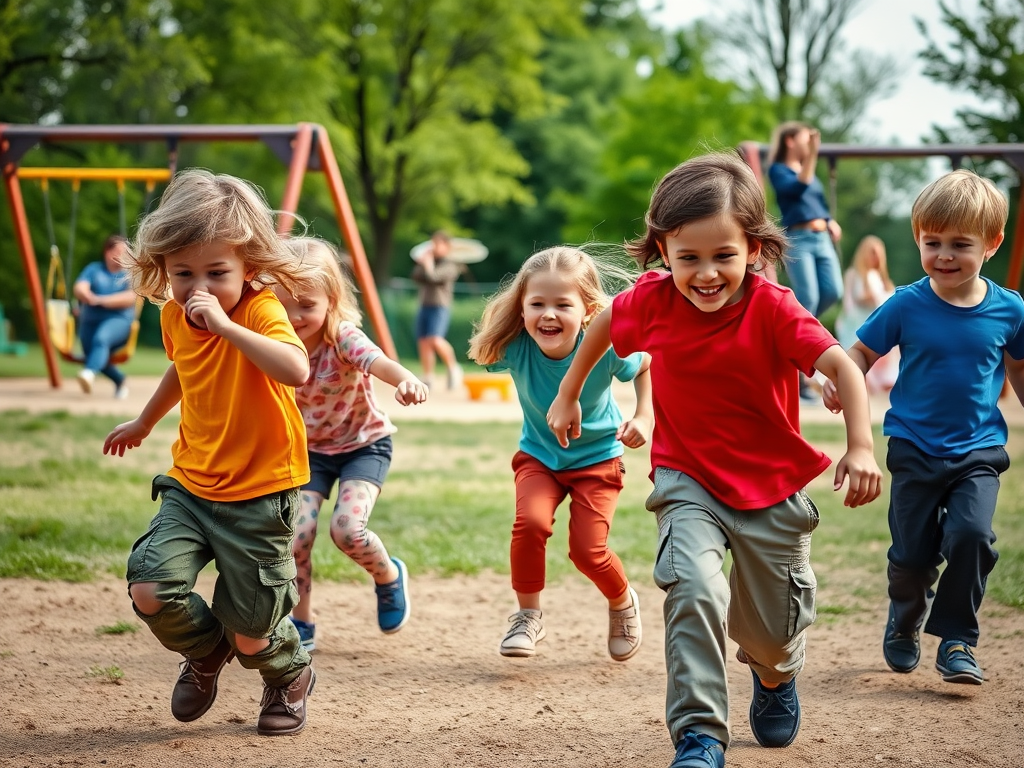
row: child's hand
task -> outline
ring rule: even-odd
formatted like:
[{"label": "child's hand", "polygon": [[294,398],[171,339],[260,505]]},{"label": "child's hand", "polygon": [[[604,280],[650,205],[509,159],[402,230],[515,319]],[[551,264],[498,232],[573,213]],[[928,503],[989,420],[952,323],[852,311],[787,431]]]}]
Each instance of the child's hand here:
[{"label": "child's hand", "polygon": [[624,445],[630,448],[638,448],[644,445],[650,438],[652,427],[650,420],[641,416],[634,416],[632,419],[622,423],[616,433],[616,439],[621,441]]},{"label": "child's hand", "polygon": [[216,297],[204,291],[197,290],[184,305],[184,310],[191,321],[197,326],[217,335],[222,335],[232,322],[224,311]]},{"label": "child's hand", "polygon": [[150,428],[144,426],[139,419],[135,420],[117,425],[106,438],[103,447],[103,454],[117,455],[123,457],[125,450],[140,446],[142,441],[150,434]]},{"label": "child's hand", "polygon": [[410,405],[423,403],[427,400],[428,390],[425,384],[416,378],[405,380],[399,383],[396,389],[395,396],[396,400],[401,404],[406,406]]},{"label": "child's hand", "polygon": [[822,397],[824,405],[833,413],[837,414],[842,411],[842,405],[839,398],[838,391],[834,383],[830,380],[826,380],[822,387]]},{"label": "child's hand", "polygon": [[846,477],[849,477],[849,485],[844,505],[853,508],[873,501],[880,495],[882,474],[871,451],[867,449],[855,448],[848,451],[837,464],[834,485],[834,491],[840,490]]},{"label": "child's hand", "polygon": [[547,424],[556,437],[561,447],[565,448],[569,447],[569,440],[579,438],[581,434],[582,411],[578,400],[569,400],[559,394],[552,403],[547,414]]}]

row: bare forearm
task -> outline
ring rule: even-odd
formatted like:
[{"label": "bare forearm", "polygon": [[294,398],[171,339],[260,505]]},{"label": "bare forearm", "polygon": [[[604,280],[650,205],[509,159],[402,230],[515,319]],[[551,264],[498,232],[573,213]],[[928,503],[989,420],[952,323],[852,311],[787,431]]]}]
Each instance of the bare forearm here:
[{"label": "bare forearm", "polygon": [[403,382],[416,378],[414,374],[403,366],[387,357],[382,355],[373,361],[369,368],[369,373],[384,382],[392,386],[397,387]]},{"label": "bare forearm", "polygon": [[848,450],[863,448],[873,451],[873,437],[870,418],[870,406],[863,374],[856,366],[848,364],[837,365],[836,378],[836,385],[843,407],[844,418],[846,425]]},{"label": "bare forearm", "polygon": [[255,365],[269,377],[285,385],[297,387],[305,383],[309,376],[309,366],[306,352],[293,344],[268,337],[237,324],[233,323],[223,331],[222,336],[236,347]]},{"label": "bare forearm", "polygon": [[128,290],[96,298],[101,305],[109,309],[124,309],[134,306],[138,297],[133,290]]},{"label": "bare forearm", "polygon": [[166,371],[156,389],[144,408],[138,419],[142,423],[150,430],[182,399],[182,391],[175,365],[172,363]]},{"label": "bare forearm", "polygon": [[611,345],[610,330],[611,309],[609,308],[601,312],[590,324],[570,366],[563,379],[559,388],[559,396],[565,396],[573,400],[578,400],[587,377]]},{"label": "bare forearm", "polygon": [[636,406],[634,418],[648,418],[653,420],[653,407],[652,386],[651,377],[648,364],[648,367],[642,369],[634,379],[634,387],[636,398]]}]

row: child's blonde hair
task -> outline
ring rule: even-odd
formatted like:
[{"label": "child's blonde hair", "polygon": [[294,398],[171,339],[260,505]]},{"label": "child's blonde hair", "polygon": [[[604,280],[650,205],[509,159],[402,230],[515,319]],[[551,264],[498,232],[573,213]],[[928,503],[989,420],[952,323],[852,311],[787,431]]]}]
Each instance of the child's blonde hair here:
[{"label": "child's blonde hair", "polygon": [[184,249],[219,241],[233,246],[245,269],[254,273],[251,284],[258,290],[273,284],[281,284],[291,291],[297,281],[305,275],[305,266],[293,257],[276,231],[273,212],[259,189],[247,181],[226,174],[216,175],[203,169],[189,169],[176,174],[162,195],[159,207],[142,220],[124,265],[131,278],[133,290],[161,306],[169,299],[169,284],[166,269],[166,258]]},{"label": "child's blonde hair", "polygon": [[[556,246],[538,252],[528,258],[513,278],[506,281],[488,301],[481,318],[470,341],[469,357],[480,365],[489,365],[501,360],[507,347],[525,329],[522,305],[527,282],[531,276],[546,272],[554,272],[571,281],[578,288],[586,310],[584,328],[594,316],[608,306],[610,299],[603,287],[597,266],[593,258],[581,249],[568,246]],[[608,269],[619,272],[623,271],[610,265]]]},{"label": "child's blonde hair", "polygon": [[324,325],[324,342],[332,346],[337,341],[339,325],[344,320],[360,326],[362,318],[353,286],[341,270],[338,251],[330,244],[318,238],[308,237],[286,238],[285,243],[297,261],[303,263],[307,269],[305,274],[296,280],[293,294],[296,298],[310,291],[324,291],[328,301],[328,307]]},{"label": "child's blonde hair", "polygon": [[911,213],[911,222],[915,241],[924,232],[940,233],[950,231],[979,236],[987,244],[994,243],[1004,229],[1008,214],[1008,201],[992,182],[966,169],[959,169],[941,177],[927,186],[914,202]]},{"label": "child's blonde hair", "polygon": [[702,219],[728,214],[734,218],[751,243],[751,247],[760,246],[760,264],[777,263],[782,260],[787,242],[783,232],[767,212],[764,191],[749,166],[735,153],[716,152],[688,160],[669,172],[658,184],[645,217],[646,231],[644,235],[628,243],[625,250],[645,269],[656,268],[663,265],[666,237],[686,225]]},{"label": "child's blonde hair", "polygon": [[[865,280],[868,272],[872,268],[877,269],[887,290],[894,291],[894,285],[888,273],[886,251],[884,243],[879,237],[872,235],[867,235],[859,243],[852,259],[852,269]],[[876,255],[878,263],[876,267],[869,267],[868,259],[872,253]]]}]

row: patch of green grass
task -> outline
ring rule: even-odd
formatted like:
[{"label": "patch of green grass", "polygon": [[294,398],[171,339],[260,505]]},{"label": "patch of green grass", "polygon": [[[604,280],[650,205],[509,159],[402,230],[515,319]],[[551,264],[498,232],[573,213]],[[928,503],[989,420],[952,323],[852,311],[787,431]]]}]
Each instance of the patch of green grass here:
[{"label": "patch of green grass", "polygon": [[[0,378],[23,377],[47,377],[47,369],[45,359],[41,345],[33,342],[29,344],[27,353],[22,356],[0,355]],[[139,345],[130,360],[119,367],[130,376],[134,375],[157,376],[162,375],[169,365],[165,352],[162,348],[143,346]],[[70,378],[74,377],[80,369],[79,365],[67,362],[58,357],[58,367],[63,377]]]},{"label": "patch of green grass", "polygon": [[116,665],[104,667],[98,665],[94,665],[87,671],[87,676],[91,677],[102,678],[105,682],[109,682],[115,684],[121,684],[121,681],[124,677],[124,672]]},{"label": "patch of green grass", "polygon": [[123,620],[120,620],[112,625],[108,625],[97,627],[95,631],[97,635],[114,635],[133,634],[137,632],[140,627],[136,623]]},{"label": "patch of green grass", "polygon": [[[0,492],[5,502],[0,508],[0,576],[83,581],[104,573],[122,576],[132,542],[145,531],[158,506],[150,499],[150,479],[167,468],[177,425],[173,416],[161,423],[145,443],[122,459],[101,456],[102,440],[117,420],[110,417],[0,412]],[[508,574],[511,531],[514,514],[514,485],[510,464],[521,431],[518,424],[476,423],[452,425],[403,421],[395,438],[395,461],[369,523],[391,552],[405,560],[413,574],[474,574],[485,570]],[[888,475],[882,498],[865,507],[850,510],[842,505],[843,494],[819,488],[810,493],[822,515],[814,539],[812,560],[822,588],[819,612],[825,619],[863,610],[862,606],[884,600],[886,577]],[[654,516],[643,507],[650,490],[648,452],[627,451],[623,458],[628,472],[609,540],[633,580],[649,580],[658,539]],[[1003,475],[995,524],[1001,558],[988,582],[988,598],[1024,610],[1024,456],[1013,456],[1012,468]],[[315,579],[370,582],[368,576],[333,545],[327,529],[334,499],[326,503],[314,552]],[[567,504],[556,513],[555,531],[547,546],[548,579],[554,580],[576,571],[568,557]],[[841,425],[808,425],[805,434],[814,443],[842,444],[846,437]],[[876,433],[876,457],[883,466],[887,440]],[[1024,430],[1015,430],[1010,443],[1024,445]]]}]

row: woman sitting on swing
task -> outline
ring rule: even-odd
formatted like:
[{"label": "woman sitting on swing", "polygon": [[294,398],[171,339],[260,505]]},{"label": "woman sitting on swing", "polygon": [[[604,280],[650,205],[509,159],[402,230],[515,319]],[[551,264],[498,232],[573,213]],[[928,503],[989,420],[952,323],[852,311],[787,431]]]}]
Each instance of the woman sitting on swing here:
[{"label": "woman sitting on swing", "polygon": [[111,235],[104,241],[103,260],[90,263],[82,271],[73,285],[73,293],[81,308],[78,322],[79,334],[85,358],[84,367],[76,377],[86,395],[91,393],[96,373],[102,373],[115,384],[115,398],[122,399],[128,395],[124,374],[111,361],[111,353],[127,343],[135,313],[136,295],[130,286],[128,276],[122,267],[122,259],[127,252],[126,238],[120,235]]}]

